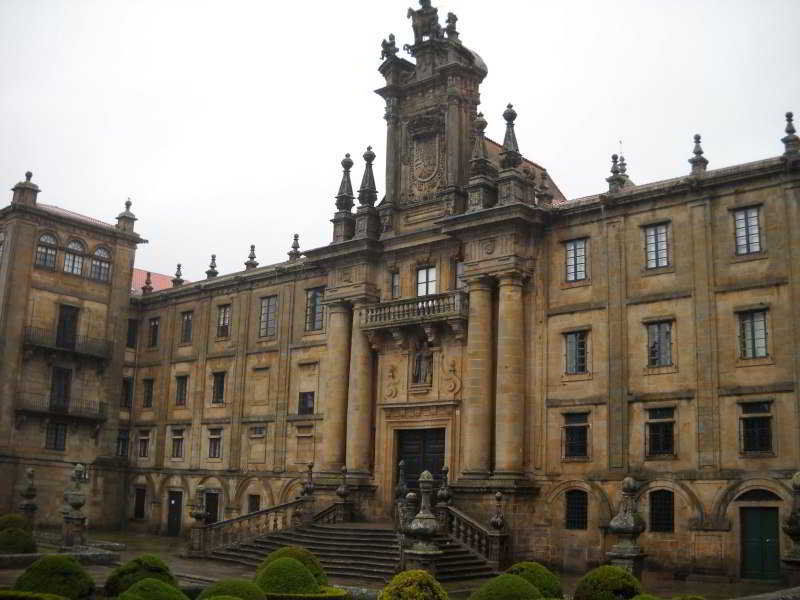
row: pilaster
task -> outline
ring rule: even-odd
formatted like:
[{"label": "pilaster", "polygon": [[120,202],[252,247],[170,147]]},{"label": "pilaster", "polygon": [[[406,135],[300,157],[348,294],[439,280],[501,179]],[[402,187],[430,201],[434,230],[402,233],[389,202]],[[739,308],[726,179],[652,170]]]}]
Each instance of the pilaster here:
[{"label": "pilaster", "polygon": [[320,466],[323,472],[338,473],[345,464],[345,457],[347,430],[348,385],[350,361],[350,347],[352,314],[350,305],[342,300],[326,304],[326,309],[329,313],[327,358],[328,368],[327,394],[326,403],[324,408],[325,418],[322,424],[323,431],[324,463]]},{"label": "pilaster", "polygon": [[365,302],[360,299],[355,303],[351,330],[349,382],[347,401],[346,463],[348,472],[355,475],[365,475],[369,473],[371,451],[370,453],[371,435],[373,361],[372,350],[367,337],[361,328],[361,315]]}]

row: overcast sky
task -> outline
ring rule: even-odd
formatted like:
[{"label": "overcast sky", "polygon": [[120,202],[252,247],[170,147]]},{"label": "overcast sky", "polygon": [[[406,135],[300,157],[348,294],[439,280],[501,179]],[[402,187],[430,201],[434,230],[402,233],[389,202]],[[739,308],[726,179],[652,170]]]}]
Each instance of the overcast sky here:
[{"label": "overcast sky", "polygon": [[[137,267],[170,274],[181,261],[185,279],[202,279],[212,252],[222,273],[241,270],[252,242],[262,265],[284,260],[295,231],[305,249],[328,243],[344,152],[357,156],[353,183],[360,182],[363,149],[370,143],[376,151],[379,194],[383,194],[385,134],[382,100],[371,91],[380,87],[380,39],[394,32],[399,46],[413,40],[406,12],[411,0],[286,1],[258,0],[0,0],[0,184],[10,189],[29,168],[42,189],[39,200],[112,222],[130,195],[139,232],[151,242],[137,252]],[[463,43],[483,57],[490,71],[480,91],[490,137],[502,140],[504,106],[510,100],[518,111],[517,134],[523,155],[545,166],[568,199],[605,191],[610,156],[622,141],[632,180],[641,183],[688,174],[693,133],[701,133],[710,169],[781,154],[785,111],[800,113],[800,0],[636,1],[434,0],[441,17],[454,10]]]}]

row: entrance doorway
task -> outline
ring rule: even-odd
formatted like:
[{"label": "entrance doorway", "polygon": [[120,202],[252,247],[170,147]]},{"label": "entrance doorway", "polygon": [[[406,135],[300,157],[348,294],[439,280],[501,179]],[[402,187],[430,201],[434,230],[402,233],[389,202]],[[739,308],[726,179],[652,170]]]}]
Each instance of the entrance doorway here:
[{"label": "entrance doorway", "polygon": [[219,492],[206,492],[205,495],[206,520],[206,524],[216,523],[219,519]]},{"label": "entrance doorway", "polygon": [[168,509],[167,532],[167,536],[178,536],[181,528],[182,502],[182,492],[178,491],[169,491],[168,496]]},{"label": "entrance doorway", "polygon": [[420,474],[427,469],[438,483],[441,479],[441,474],[445,458],[445,428],[436,428],[434,429],[415,429],[398,431],[398,452],[397,461],[403,460],[405,464],[405,474],[408,487],[412,489],[418,488],[418,481]]},{"label": "entrance doorway", "polygon": [[779,517],[778,508],[742,507],[740,511],[741,525],[742,561],[741,577],[751,579],[780,579],[779,526]]}]

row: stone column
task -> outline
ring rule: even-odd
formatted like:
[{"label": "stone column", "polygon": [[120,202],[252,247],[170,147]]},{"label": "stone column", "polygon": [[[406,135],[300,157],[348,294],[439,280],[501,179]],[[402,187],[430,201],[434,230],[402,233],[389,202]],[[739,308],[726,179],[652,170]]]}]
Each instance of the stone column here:
[{"label": "stone column", "polygon": [[483,276],[469,280],[469,313],[468,336],[466,352],[467,364],[465,372],[463,446],[464,461],[463,472],[464,477],[487,478],[489,473],[490,438],[492,422],[491,386],[492,382],[492,337],[491,333],[492,311],[492,293],[490,281],[487,277]]},{"label": "stone column", "polygon": [[498,478],[517,479],[523,476],[524,402],[524,389],[523,372],[524,366],[522,281],[521,274],[516,272],[510,272],[499,275],[499,308],[497,352],[497,384],[495,410],[495,463],[494,476]]},{"label": "stone column", "polygon": [[369,474],[370,458],[373,360],[371,346],[361,327],[361,313],[365,303],[360,302],[354,307],[352,333],[350,348],[350,368],[347,404],[346,445],[346,465],[349,473],[357,476]]},{"label": "stone column", "polygon": [[323,432],[324,462],[321,469],[326,472],[338,473],[345,463],[345,443],[347,432],[347,424],[348,383],[350,360],[350,345],[352,314],[349,303],[338,301],[326,305],[329,313],[327,357],[328,369],[327,396],[324,411]]}]

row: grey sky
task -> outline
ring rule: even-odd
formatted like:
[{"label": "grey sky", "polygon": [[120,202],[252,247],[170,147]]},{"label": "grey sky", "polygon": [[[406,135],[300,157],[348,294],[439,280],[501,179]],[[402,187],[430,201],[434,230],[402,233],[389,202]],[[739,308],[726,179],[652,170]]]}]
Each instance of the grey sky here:
[{"label": "grey sky", "polygon": [[[0,184],[10,188],[30,168],[43,191],[40,200],[111,222],[131,195],[139,233],[150,240],[137,254],[137,267],[170,274],[181,261],[186,279],[202,279],[212,251],[222,273],[240,270],[252,242],[262,264],[284,260],[294,232],[300,233],[302,249],[327,244],[343,153],[355,155],[354,184],[360,181],[366,144],[374,145],[381,195],[385,133],[382,100],[371,91],[383,85],[378,71],[381,39],[394,31],[401,46],[413,37],[405,13],[412,0],[371,0],[287,2],[232,0],[0,0]],[[693,133],[701,133],[710,169],[780,154],[785,110],[800,112],[800,0],[628,1],[434,0],[443,22],[448,11],[456,12],[463,43],[484,57],[490,72],[481,89],[490,137],[502,139],[502,109],[510,100],[518,111],[517,136],[524,155],[545,166],[568,199],[604,191],[610,156],[622,138],[631,178],[640,183],[687,174]]]}]

